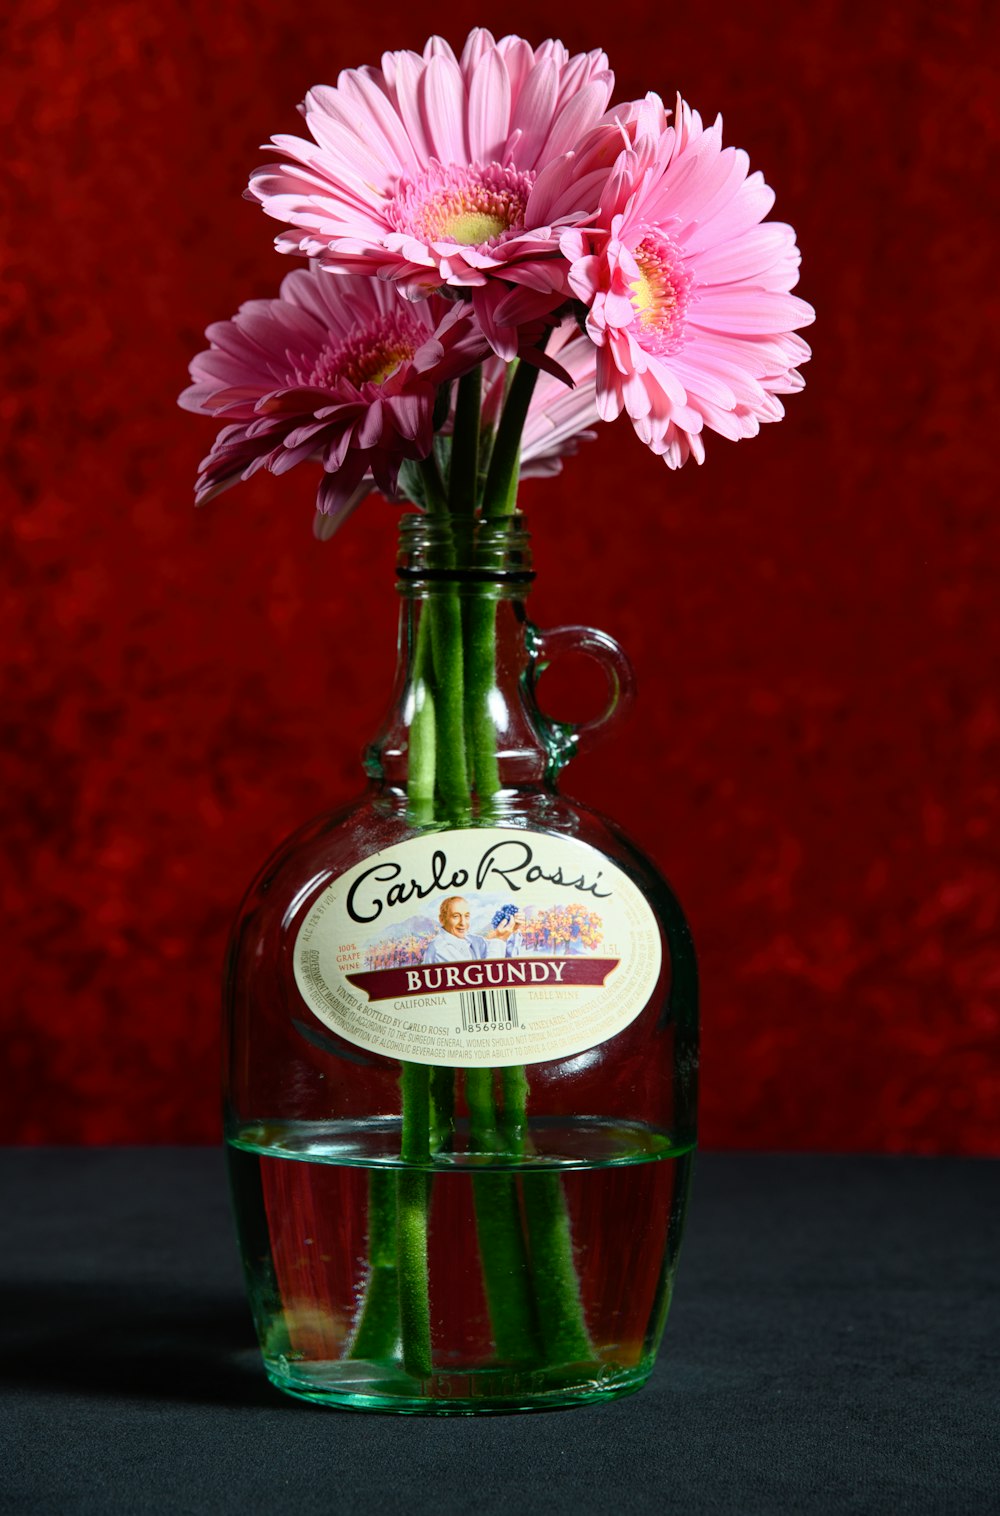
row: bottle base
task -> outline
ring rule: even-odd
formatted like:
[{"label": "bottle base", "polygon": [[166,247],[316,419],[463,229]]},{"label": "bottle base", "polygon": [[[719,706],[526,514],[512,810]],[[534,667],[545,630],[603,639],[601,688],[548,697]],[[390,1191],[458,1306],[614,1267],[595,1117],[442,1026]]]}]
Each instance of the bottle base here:
[{"label": "bottle base", "polygon": [[485,1367],[467,1371],[442,1368],[422,1380],[386,1365],[347,1360],[302,1364],[280,1358],[264,1362],[268,1378],[280,1391],[295,1398],[337,1409],[415,1415],[482,1415],[554,1410],[614,1400],[641,1389],[651,1373],[652,1360],[630,1367],[607,1362],[567,1365],[551,1368]]}]

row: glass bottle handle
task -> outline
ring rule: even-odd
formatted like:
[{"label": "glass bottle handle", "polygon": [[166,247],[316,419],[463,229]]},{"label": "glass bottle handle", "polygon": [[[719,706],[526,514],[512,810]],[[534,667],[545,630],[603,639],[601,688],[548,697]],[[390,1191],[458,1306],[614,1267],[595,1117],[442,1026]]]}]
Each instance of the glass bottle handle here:
[{"label": "glass bottle handle", "polygon": [[[625,715],[635,696],[635,673],[621,645],[607,633],[585,626],[566,626],[542,631],[529,623],[525,629],[525,643],[529,657],[523,680],[530,715],[548,754],[550,778],[555,776],[576,754],[589,748]],[[539,705],[536,692],[541,675],[559,656],[568,653],[583,653],[601,665],[607,681],[608,700],[604,710],[591,719],[580,723],[559,722],[546,715]]]}]

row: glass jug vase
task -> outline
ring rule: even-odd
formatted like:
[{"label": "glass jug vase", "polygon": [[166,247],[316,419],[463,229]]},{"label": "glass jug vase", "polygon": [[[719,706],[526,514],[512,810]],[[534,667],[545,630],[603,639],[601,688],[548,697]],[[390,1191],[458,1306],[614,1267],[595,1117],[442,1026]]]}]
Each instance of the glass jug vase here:
[{"label": "glass jug vase", "polygon": [[[691,936],[676,900],[657,870],[612,823],[559,794],[556,778],[571,756],[615,721],[632,695],[632,673],[621,649],[607,635],[579,626],[540,633],[523,609],[532,576],[527,535],[518,515],[462,523],[410,513],[401,524],[399,667],[389,718],[365,755],[369,789],[353,807],[312,821],[281,846],[250,888],[235,924],[226,967],[225,1125],[233,1198],[250,1299],[268,1377],[286,1393],[334,1406],[406,1412],[468,1413],[548,1408],[610,1399],[640,1387],[652,1369],[669,1304],[695,1145],[698,985]],[[604,667],[610,696],[604,713],[580,726],[544,716],[536,692],[544,666],[567,651],[584,651]]]}]

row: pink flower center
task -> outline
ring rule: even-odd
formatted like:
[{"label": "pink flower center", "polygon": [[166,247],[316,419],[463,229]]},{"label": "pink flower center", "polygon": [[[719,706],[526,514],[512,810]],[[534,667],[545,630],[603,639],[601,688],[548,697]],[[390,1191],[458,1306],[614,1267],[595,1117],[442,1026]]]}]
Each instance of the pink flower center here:
[{"label": "pink flower center", "polygon": [[487,165],[444,165],[432,160],[428,168],[414,179],[402,179],[386,212],[395,230],[410,234],[427,243],[442,241],[476,247],[495,244],[523,227],[527,202],[535,175],[495,163]]},{"label": "pink flower center", "polygon": [[342,381],[347,381],[360,390],[365,383],[382,384],[406,362],[412,359],[418,348],[427,340],[428,331],[416,318],[405,311],[384,314],[374,319],[342,343],[325,346],[310,370],[296,372],[296,381],[306,386],[334,390]]},{"label": "pink flower center", "polygon": [[631,329],[644,350],[656,354],[665,354],[677,350],[683,339],[685,319],[693,277],[685,271],[681,250],[661,233],[651,232],[632,251],[639,270],[639,277],[630,283],[630,300],[636,314]]}]

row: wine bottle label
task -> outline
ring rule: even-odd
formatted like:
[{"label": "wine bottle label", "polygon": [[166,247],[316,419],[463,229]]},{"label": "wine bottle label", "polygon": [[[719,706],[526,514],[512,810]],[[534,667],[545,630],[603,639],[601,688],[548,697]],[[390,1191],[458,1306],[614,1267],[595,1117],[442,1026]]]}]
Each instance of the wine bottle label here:
[{"label": "wine bottle label", "polygon": [[299,992],[318,1020],[360,1048],[402,1060],[448,1067],[496,1067],[563,1059],[602,1043],[628,1026],[646,1006],[660,978],[662,955],[657,922],[639,887],[599,851],[574,839],[521,829],[476,828],[425,835],[375,853],[330,884],[315,901],[298,930],[294,951],[294,973]]}]

